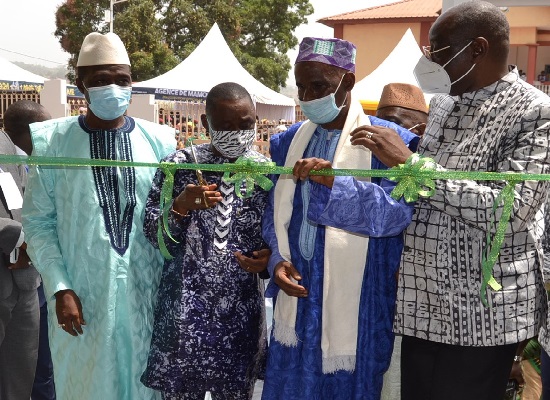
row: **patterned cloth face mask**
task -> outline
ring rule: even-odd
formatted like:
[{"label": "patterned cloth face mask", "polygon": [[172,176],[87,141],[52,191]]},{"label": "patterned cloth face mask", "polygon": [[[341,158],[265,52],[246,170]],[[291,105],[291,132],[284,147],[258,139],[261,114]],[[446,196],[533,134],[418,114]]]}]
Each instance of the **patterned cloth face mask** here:
[{"label": "patterned cloth face mask", "polygon": [[222,131],[210,130],[211,144],[225,157],[231,159],[235,159],[243,155],[251,149],[254,140],[256,136],[256,132],[253,128],[248,130],[228,131]]},{"label": "patterned cloth face mask", "polygon": [[129,106],[132,90],[130,86],[125,87],[114,84],[97,87],[84,88],[88,91],[89,99],[89,107],[96,116],[101,119],[107,121],[114,120],[123,115]]}]

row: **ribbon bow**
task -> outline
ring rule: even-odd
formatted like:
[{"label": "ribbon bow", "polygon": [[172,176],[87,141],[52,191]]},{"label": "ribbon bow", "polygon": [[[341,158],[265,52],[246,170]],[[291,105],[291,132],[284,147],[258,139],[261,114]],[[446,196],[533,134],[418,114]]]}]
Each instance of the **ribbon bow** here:
[{"label": "ribbon bow", "polygon": [[[233,163],[235,172],[232,176],[230,171],[226,171],[223,176],[223,178],[226,182],[234,184],[237,197],[242,198],[246,198],[251,196],[254,188],[254,184],[256,184],[266,191],[270,190],[274,183],[264,175],[255,171],[257,166],[275,167],[275,162],[261,161],[251,158],[240,157]],[[241,187],[245,184],[245,192],[244,197],[241,191]]]},{"label": "ribbon bow", "polygon": [[[273,185],[272,181],[257,171],[257,166],[274,167],[276,163],[259,161],[250,158],[240,157],[235,163],[230,166],[235,173],[232,176],[229,170],[224,171],[223,179],[227,182],[235,184],[235,193],[239,198],[248,197],[252,195],[255,183],[267,192]],[[161,215],[157,231],[157,237],[160,251],[164,258],[169,260],[173,259],[166,245],[164,237],[165,232],[169,239],[176,243],[179,243],[171,234],[169,228],[168,223],[173,194],[174,182],[174,175],[177,169],[177,164],[161,162],[160,167],[165,176],[161,192],[159,203],[159,208],[161,211]],[[246,184],[244,196],[240,190],[243,184]]]},{"label": "ribbon bow", "polygon": [[396,200],[402,197],[408,202],[414,202],[418,200],[419,196],[424,197],[429,197],[433,195],[435,191],[435,184],[431,176],[436,169],[436,165],[433,159],[427,157],[423,157],[415,153],[404,163],[390,169],[396,172],[395,176],[389,177],[390,180],[398,182],[397,186],[392,190],[391,197]]}]

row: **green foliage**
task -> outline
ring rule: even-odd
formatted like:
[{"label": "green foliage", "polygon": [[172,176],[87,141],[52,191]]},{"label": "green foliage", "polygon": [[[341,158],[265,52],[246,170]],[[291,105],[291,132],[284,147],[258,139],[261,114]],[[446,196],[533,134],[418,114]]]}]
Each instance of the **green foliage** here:
[{"label": "green foliage", "polygon": [[159,75],[175,67],[180,61],[173,53],[164,42],[162,38],[162,29],[159,22],[154,13],[154,2],[151,0],[140,0],[142,1],[129,0],[127,8],[115,18],[116,30],[127,49],[132,66],[132,72],[133,80],[137,82],[149,79]]},{"label": "green foliage", "polygon": [[[132,73],[135,81],[142,81],[156,76],[172,68],[192,52],[208,32],[213,23],[217,22],[226,40],[240,62],[255,78],[275,90],[284,87],[286,78],[291,66],[290,61],[286,55],[287,51],[298,44],[293,32],[299,25],[306,22],[313,9],[307,0],[129,0],[115,5],[114,30],[126,44],[132,64]],[[58,9],[56,16],[57,29],[55,33],[64,49],[71,54],[68,78],[73,79],[79,49],[83,39],[90,31],[108,32],[108,24],[103,22],[104,10],[109,9],[109,0],[66,0]],[[211,59],[204,62],[218,62],[223,64],[223,60],[217,60],[213,53]]]},{"label": "green foliage", "polygon": [[109,8],[109,0],[98,1],[78,0],[68,0],[59,6],[56,15],[56,29],[55,34],[59,39],[61,45],[64,50],[71,54],[69,62],[67,78],[74,83],[76,65],[81,44],[85,36],[92,31],[96,31],[105,32],[105,29],[98,29],[102,25],[103,15],[103,10]]}]

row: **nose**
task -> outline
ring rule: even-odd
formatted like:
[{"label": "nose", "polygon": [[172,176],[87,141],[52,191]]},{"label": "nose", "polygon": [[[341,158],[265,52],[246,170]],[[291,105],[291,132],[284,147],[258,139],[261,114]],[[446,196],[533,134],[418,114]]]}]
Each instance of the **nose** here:
[{"label": "nose", "polygon": [[[309,91],[309,95],[307,89],[303,89],[303,90],[300,97],[300,93],[299,95],[299,99],[302,101],[308,101],[315,100],[316,98],[315,96],[311,94],[312,92],[313,91]],[[312,97],[309,97],[310,96]]]}]

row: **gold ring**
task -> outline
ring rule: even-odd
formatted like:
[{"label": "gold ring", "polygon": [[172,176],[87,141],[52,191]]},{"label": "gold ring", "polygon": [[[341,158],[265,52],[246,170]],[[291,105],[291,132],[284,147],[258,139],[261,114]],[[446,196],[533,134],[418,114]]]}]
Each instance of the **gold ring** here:
[{"label": "gold ring", "polygon": [[201,200],[198,196],[195,200],[195,204],[201,204]]},{"label": "gold ring", "polygon": [[365,137],[370,140],[372,138],[373,134],[373,132],[368,132]]},{"label": "gold ring", "polygon": [[65,324],[58,324],[58,327],[62,329],[65,327]]}]

